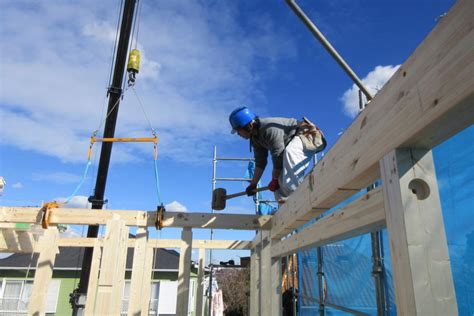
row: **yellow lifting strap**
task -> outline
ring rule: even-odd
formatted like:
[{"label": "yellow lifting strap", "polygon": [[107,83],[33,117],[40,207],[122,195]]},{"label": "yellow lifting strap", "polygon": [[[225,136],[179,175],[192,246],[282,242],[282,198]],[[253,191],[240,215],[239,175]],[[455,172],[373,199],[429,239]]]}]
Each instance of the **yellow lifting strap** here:
[{"label": "yellow lifting strap", "polygon": [[50,202],[48,202],[44,203],[40,211],[41,211],[41,224],[43,229],[48,229],[51,215],[51,210],[52,208],[56,208],[65,203],[61,203],[54,201]]}]

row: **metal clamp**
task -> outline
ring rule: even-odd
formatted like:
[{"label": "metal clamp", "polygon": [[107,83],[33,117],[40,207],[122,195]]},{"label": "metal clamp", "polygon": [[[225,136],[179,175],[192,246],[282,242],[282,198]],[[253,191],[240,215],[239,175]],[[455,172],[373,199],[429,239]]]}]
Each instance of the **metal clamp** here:
[{"label": "metal clamp", "polygon": [[40,211],[42,212],[41,225],[43,229],[47,229],[49,228],[51,213],[52,212],[51,209],[54,208],[58,208],[60,204],[55,201],[52,202],[47,202],[43,204],[43,206]]},{"label": "metal clamp", "polygon": [[162,205],[161,205],[157,207],[155,224],[155,228],[158,230],[161,230],[163,226],[164,216],[165,211],[166,211],[164,206]]}]

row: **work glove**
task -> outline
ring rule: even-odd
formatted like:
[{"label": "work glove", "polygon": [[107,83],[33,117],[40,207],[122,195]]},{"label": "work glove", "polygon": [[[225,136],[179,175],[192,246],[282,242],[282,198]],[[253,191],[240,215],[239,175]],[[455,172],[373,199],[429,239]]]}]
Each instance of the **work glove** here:
[{"label": "work glove", "polygon": [[274,192],[280,188],[279,183],[277,178],[272,178],[272,179],[268,185],[269,190],[273,192]]},{"label": "work glove", "polygon": [[255,184],[250,184],[245,190],[247,195],[250,196],[252,196],[256,194],[256,193],[255,189],[256,191],[257,185]]}]

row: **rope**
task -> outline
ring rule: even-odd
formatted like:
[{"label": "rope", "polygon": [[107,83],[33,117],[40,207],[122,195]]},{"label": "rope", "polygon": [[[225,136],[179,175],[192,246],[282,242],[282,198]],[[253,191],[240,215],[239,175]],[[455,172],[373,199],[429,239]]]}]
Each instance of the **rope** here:
[{"label": "rope", "polygon": [[69,203],[71,200],[77,193],[83,184],[87,176],[88,171],[90,166],[91,166],[92,162],[90,156],[89,158],[86,165],[82,178],[79,183],[76,187],[72,194],[68,197],[64,203],[65,204]]},{"label": "rope", "polygon": [[131,86],[132,89],[136,97],[142,111],[148,124],[150,129],[153,131],[155,130],[153,128],[151,122],[144,108],[144,106],[139,96],[138,95],[137,91],[135,90],[134,86]]},{"label": "rope", "polygon": [[155,181],[157,197],[158,201],[158,205],[162,205],[161,194],[160,189],[159,178],[157,162],[157,146],[158,145],[154,144],[154,161]]}]

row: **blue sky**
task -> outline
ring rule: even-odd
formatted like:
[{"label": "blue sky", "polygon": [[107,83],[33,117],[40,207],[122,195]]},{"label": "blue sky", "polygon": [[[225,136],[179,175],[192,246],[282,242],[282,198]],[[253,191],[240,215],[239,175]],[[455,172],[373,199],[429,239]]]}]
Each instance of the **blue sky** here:
[{"label": "blue sky", "polygon": [[[162,198],[168,209],[195,212],[210,212],[213,145],[217,146],[218,156],[249,157],[248,143],[229,133],[228,113],[237,106],[246,105],[262,116],[309,117],[323,129],[331,147],[357,113],[357,97],[351,81],[314,38],[283,1],[142,1],[138,45],[142,52],[142,70],[138,76],[136,90],[159,137],[159,166]],[[68,196],[80,180],[85,166],[89,137],[103,119],[106,105],[105,93],[107,88],[120,1],[58,1],[53,5],[48,1],[16,1],[0,0],[0,156],[0,173],[7,181],[0,205],[38,205],[45,201]],[[449,10],[454,1],[351,1],[347,0],[327,1],[299,0],[300,5],[369,87],[376,93],[436,24],[436,18]],[[157,201],[154,184],[151,144],[115,144],[106,191],[110,209],[156,209]],[[116,136],[149,136],[148,123],[130,89],[125,95],[120,107]],[[100,149],[96,146],[94,162],[74,206],[92,193]],[[218,164],[218,176],[243,177],[245,164],[228,162]],[[252,214],[254,209],[249,198],[230,200],[225,212]],[[216,239],[251,239],[255,232],[232,232],[216,231]],[[243,190],[244,184],[222,183],[230,192]],[[168,230],[161,233],[162,238],[179,238],[179,230]],[[196,230],[195,238],[209,238],[209,232]],[[236,253],[218,252],[217,258],[227,258]],[[269,180],[269,169],[264,182]]]}]

